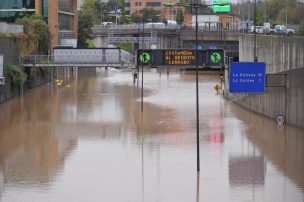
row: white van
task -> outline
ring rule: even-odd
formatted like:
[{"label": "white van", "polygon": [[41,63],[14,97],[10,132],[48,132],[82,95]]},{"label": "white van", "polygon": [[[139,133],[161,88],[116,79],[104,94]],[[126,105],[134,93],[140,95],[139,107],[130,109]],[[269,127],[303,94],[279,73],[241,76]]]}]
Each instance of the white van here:
[{"label": "white van", "polygon": [[177,25],[177,22],[173,20],[167,20],[167,24],[170,25],[168,24],[173,25]]},{"label": "white van", "polygon": [[104,26],[109,26],[114,24],[111,22],[102,22],[101,24]]}]

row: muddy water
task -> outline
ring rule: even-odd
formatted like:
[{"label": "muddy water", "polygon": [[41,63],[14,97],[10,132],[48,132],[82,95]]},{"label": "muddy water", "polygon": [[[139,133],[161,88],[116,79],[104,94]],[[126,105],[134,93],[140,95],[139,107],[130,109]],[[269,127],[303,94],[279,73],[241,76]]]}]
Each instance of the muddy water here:
[{"label": "muddy water", "polygon": [[166,201],[283,201],[304,201],[304,130],[290,126],[279,128],[272,120],[243,109],[224,99],[213,91],[213,86],[219,82],[217,75],[200,74],[200,139],[201,171],[199,176],[196,171],[196,146],[195,75],[190,72],[170,72],[169,77],[165,72],[161,73],[152,70],[144,73],[144,113],[140,111],[140,97],[141,89],[134,85],[129,72],[106,71],[93,72],[79,71],[76,79],[72,75],[66,76],[66,82],[41,87],[32,91],[21,97],[5,103],[0,108],[0,202],[23,202],[44,201],[48,202],[85,201]]}]

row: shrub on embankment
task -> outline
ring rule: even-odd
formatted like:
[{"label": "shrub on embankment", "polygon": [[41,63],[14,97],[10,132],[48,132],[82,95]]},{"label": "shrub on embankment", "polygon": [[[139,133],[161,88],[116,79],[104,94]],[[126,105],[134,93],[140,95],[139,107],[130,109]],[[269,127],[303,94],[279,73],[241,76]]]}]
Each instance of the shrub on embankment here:
[{"label": "shrub on embankment", "polygon": [[12,64],[5,64],[4,67],[5,84],[4,86],[0,86],[0,103],[2,103],[12,98],[20,95],[21,93],[33,88],[44,84],[50,81],[50,73],[48,69],[48,68],[33,67],[24,69],[19,66],[20,65]]},{"label": "shrub on embankment", "polygon": [[4,66],[4,73],[5,77],[8,77],[11,82],[14,86],[19,86],[24,84],[27,78],[27,76],[25,72],[20,68],[20,66],[13,64],[7,64],[5,65]]},{"label": "shrub on embankment", "polygon": [[41,77],[45,77],[49,75],[49,71],[47,68],[31,67],[24,70],[19,65],[11,64],[8,64],[4,65],[4,74],[6,78],[8,78],[11,83],[12,86],[19,86],[37,79]]}]

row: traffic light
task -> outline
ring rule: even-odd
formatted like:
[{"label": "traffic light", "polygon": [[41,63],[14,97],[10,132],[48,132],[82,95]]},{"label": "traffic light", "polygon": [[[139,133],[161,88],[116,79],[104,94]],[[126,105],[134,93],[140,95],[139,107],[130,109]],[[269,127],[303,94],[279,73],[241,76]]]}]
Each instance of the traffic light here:
[{"label": "traffic light", "polygon": [[204,57],[205,61],[205,65],[208,66],[224,66],[225,64],[224,60],[225,58],[224,50],[222,49],[209,49],[205,51],[205,55]]},{"label": "traffic light", "polygon": [[141,50],[137,50],[137,65],[146,66],[152,66],[153,64],[153,51],[151,50],[143,50],[139,49]]}]

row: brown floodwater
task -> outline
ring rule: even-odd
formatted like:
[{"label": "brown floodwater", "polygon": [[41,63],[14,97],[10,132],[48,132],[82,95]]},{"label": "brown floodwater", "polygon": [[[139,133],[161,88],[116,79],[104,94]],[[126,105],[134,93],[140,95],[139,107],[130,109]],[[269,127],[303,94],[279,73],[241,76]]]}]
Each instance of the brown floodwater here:
[{"label": "brown floodwater", "polygon": [[131,73],[111,70],[107,71],[101,70],[96,71],[79,70],[77,74],[69,72],[65,75],[60,74],[59,80],[31,91],[19,98],[12,99],[0,106],[0,202],[80,202],[84,201],[147,202],[163,201],[168,202],[203,201],[268,201],[304,202],[304,130],[293,126],[277,127],[275,121],[244,109],[216,94],[213,87],[220,82],[217,74],[199,74],[200,119],[200,174],[196,173],[196,134],[195,73],[190,71],[160,72],[153,68],[144,72],[144,111],[141,113],[141,87],[133,84]]}]

